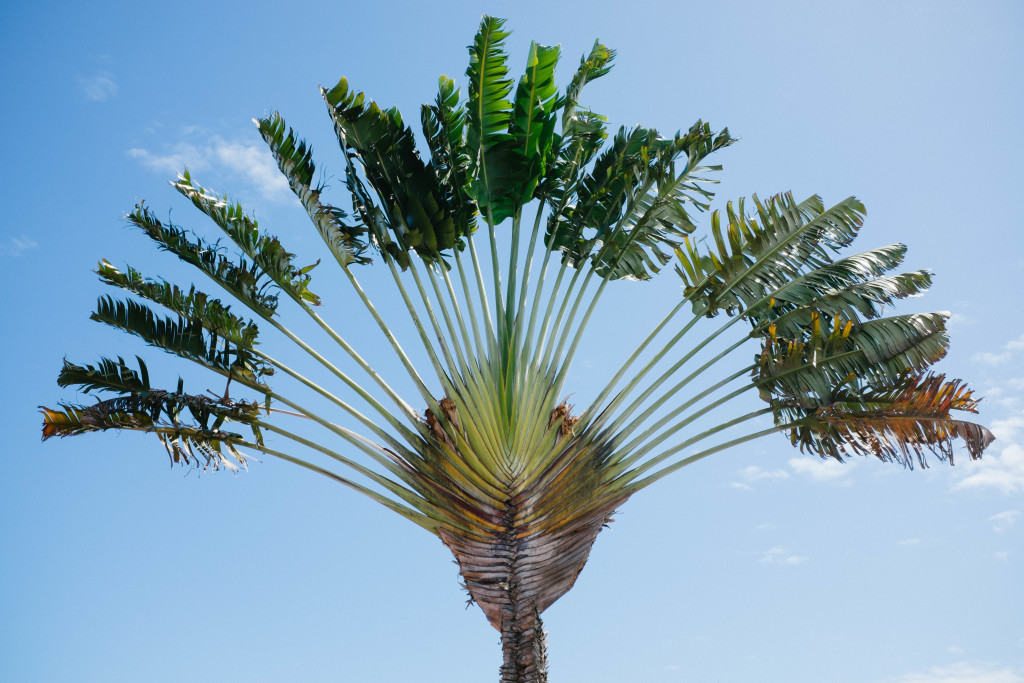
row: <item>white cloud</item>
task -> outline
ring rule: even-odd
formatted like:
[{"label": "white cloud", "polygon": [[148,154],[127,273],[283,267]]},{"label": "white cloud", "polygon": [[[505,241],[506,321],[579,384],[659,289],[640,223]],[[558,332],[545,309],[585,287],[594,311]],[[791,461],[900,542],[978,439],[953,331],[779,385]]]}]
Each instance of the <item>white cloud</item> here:
[{"label": "white cloud", "polygon": [[[287,181],[279,171],[271,155],[264,145],[225,140],[213,135],[201,143],[181,142],[168,146],[161,152],[154,152],[144,148],[134,148],[127,150],[128,156],[138,160],[147,168],[172,176],[177,175],[186,167],[191,171],[212,170],[231,177],[242,178],[265,198],[277,201],[285,200],[291,196]],[[198,129],[186,127],[185,135],[193,135]]]},{"label": "white cloud", "polygon": [[118,93],[118,87],[114,79],[114,75],[107,71],[99,71],[90,77],[79,78],[78,83],[80,88],[88,99],[93,101],[100,102],[107,100]]},{"label": "white cloud", "polygon": [[37,243],[26,235],[23,234],[18,237],[10,237],[5,241],[0,243],[0,255],[18,257],[22,256],[25,251],[38,247]]},{"label": "white cloud", "polygon": [[907,545],[912,545],[919,544],[922,540],[919,538],[910,538],[900,541],[898,541],[897,544],[902,546]]},{"label": "white cloud", "polygon": [[[780,469],[770,470],[764,470],[757,466],[752,465],[745,468],[738,473],[748,482],[754,482],[764,480],[774,480],[787,479],[790,475],[785,471]],[[735,481],[731,483],[731,487],[743,490],[751,490],[752,487],[745,483]]]},{"label": "white cloud", "polygon": [[950,315],[946,323],[947,329],[959,328],[969,326],[974,324],[974,320],[967,316],[953,311]]},{"label": "white cloud", "polygon": [[791,458],[788,462],[790,466],[797,474],[806,476],[817,482],[847,482],[851,469],[855,467],[855,461],[851,460],[841,463],[833,458],[822,459],[815,457]]},{"label": "white cloud", "polygon": [[993,553],[992,557],[997,560],[1005,562],[1010,554],[1005,551],[1001,551]]},{"label": "white cloud", "polygon": [[265,146],[246,145],[239,143],[230,143],[217,139],[214,148],[217,159],[230,169],[248,178],[260,191],[266,197],[270,198],[290,193],[288,183],[277,167],[275,162]]},{"label": "white cloud", "polygon": [[913,673],[887,679],[885,683],[1024,683],[1024,674],[1007,667],[1001,667],[990,664],[978,664],[962,662],[947,666],[933,667],[923,672]]},{"label": "white cloud", "polygon": [[763,470],[760,468],[752,465],[741,470],[741,475],[748,481],[755,481],[765,479],[784,479],[789,478],[789,474],[785,471],[780,469],[772,470]]},{"label": "white cloud", "polygon": [[964,649],[957,646],[948,646],[947,651],[953,654],[962,654],[965,652]]},{"label": "white cloud", "polygon": [[975,354],[972,358],[972,360],[992,365],[1001,365],[1007,363],[1012,357],[1014,351],[1018,351],[1024,349],[1024,334],[1019,337],[1005,344],[1001,353],[989,352],[980,352]]},{"label": "white cloud", "polygon": [[1009,350],[1001,353],[985,352],[976,353],[972,357],[973,361],[987,364],[995,366],[1002,365],[1008,362],[1012,355]]},{"label": "white cloud", "polygon": [[1001,533],[1013,525],[1021,514],[1018,509],[1004,511],[989,517],[989,521],[993,521],[993,530],[997,533]]},{"label": "white cloud", "polygon": [[204,170],[210,167],[209,159],[213,153],[211,147],[199,147],[186,143],[179,143],[163,154],[155,154],[145,149],[133,148],[127,151],[128,156],[139,160],[146,168],[166,174],[174,176],[187,167],[191,170]]},{"label": "white cloud", "polygon": [[1024,448],[1021,444],[1024,439],[1024,413],[1019,412],[1005,419],[991,421],[990,428],[997,440],[996,444],[1006,444],[997,455],[991,448],[980,460],[969,461],[959,464],[955,469],[957,479],[952,486],[954,490],[973,489],[995,489],[1005,494],[1024,492]]},{"label": "white cloud", "polygon": [[808,560],[806,556],[788,555],[783,547],[776,546],[764,552],[758,560],[760,563],[773,564],[798,565]]},{"label": "white cloud", "polygon": [[1024,492],[1024,448],[1014,443],[1004,448],[999,455],[987,454],[980,460],[966,462],[956,469],[962,469],[963,477],[952,486],[956,490],[986,488],[995,489],[1005,494]]},{"label": "white cloud", "polygon": [[1017,441],[1019,436],[1024,436],[1024,413],[1000,420],[994,420],[991,422],[990,429],[999,441],[1006,442],[1012,442]]}]

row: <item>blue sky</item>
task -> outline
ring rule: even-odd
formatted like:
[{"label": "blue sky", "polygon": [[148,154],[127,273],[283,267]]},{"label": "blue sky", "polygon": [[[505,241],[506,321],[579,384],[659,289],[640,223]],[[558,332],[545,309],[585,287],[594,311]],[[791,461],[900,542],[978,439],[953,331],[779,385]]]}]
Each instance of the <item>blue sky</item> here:
[{"label": "blue sky", "polygon": [[[475,606],[467,609],[451,557],[436,539],[335,484],[266,457],[239,476],[170,470],[159,443],[136,435],[95,435],[40,444],[37,406],[75,397],[54,384],[63,357],[86,363],[101,355],[143,355],[169,377],[191,371],[87,319],[102,288],[91,271],[101,257],[172,278],[193,276],[148,245],[120,219],[139,199],[197,228],[197,215],[165,184],[186,164],[202,184],[233,193],[298,254],[319,258],[318,239],[289,195],[249,119],[276,109],[312,144],[323,168],[343,167],[316,86],[342,77],[415,123],[419,104],[433,99],[439,73],[460,79],[481,13],[509,17],[512,65],[521,65],[530,40],[563,45],[562,83],[596,37],[619,51],[616,70],[587,90],[586,103],[618,125],[645,124],[669,133],[701,118],[742,138],[720,154],[719,200],[791,190],[799,197],[819,192],[829,204],[856,193],[869,213],[857,248],[907,242],[907,269],[932,268],[938,277],[927,297],[906,302],[902,311],[951,310],[952,351],[938,369],[969,380],[986,398],[980,418],[999,438],[981,461],[910,471],[862,458],[840,466],[799,454],[780,436],[720,454],[682,471],[628,502],[597,544],[575,588],[545,614],[553,681],[836,681],[890,683],[1023,683],[1024,663],[1024,331],[1018,292],[1024,266],[1020,213],[1024,9],[1016,2],[664,3],[639,0],[629,3],[447,3],[333,3],[296,8],[255,2],[206,6],[28,3],[0,8],[5,142],[0,250],[6,314],[0,341],[8,390],[3,392],[0,509],[0,679],[12,681],[493,681],[500,659],[498,637]],[[568,382],[578,406],[593,396],[638,338],[679,297],[679,283],[669,270],[651,283],[626,283],[608,294]],[[353,326],[352,340],[383,368],[393,364],[370,327]],[[345,322],[350,309],[340,283],[324,313]],[[326,266],[315,281],[334,294]]]}]

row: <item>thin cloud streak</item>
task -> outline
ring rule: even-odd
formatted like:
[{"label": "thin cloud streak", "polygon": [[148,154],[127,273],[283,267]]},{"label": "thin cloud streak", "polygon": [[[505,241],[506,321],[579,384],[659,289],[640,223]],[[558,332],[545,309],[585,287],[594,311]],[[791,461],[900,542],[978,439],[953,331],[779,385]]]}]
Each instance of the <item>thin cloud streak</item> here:
[{"label": "thin cloud streak", "polygon": [[26,251],[37,248],[38,244],[32,239],[26,235],[23,234],[17,237],[11,237],[0,243],[0,256],[21,257]]}]

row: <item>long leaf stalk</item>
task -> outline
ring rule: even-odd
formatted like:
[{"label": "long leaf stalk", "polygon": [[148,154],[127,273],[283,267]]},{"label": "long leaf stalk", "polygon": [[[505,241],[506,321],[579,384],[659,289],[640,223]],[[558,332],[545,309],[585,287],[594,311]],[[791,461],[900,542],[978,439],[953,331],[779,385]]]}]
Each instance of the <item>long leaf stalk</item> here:
[{"label": "long leaf stalk", "polygon": [[[535,250],[545,203],[539,200],[525,259],[526,258],[515,318],[515,340],[519,349],[518,356],[524,360],[529,354],[528,348],[529,340],[524,335],[526,301],[528,295],[533,263],[536,255]],[[543,274],[540,274],[538,288],[543,281]],[[546,265],[548,252],[546,250],[544,264]],[[519,372],[523,371],[522,364]]]},{"label": "long leaf stalk", "polygon": [[[404,447],[390,433],[383,429],[376,423],[358,410],[319,385],[288,366],[282,362],[258,350],[253,350],[254,354],[320,395],[347,413],[369,429],[380,438],[389,440],[395,448]],[[415,443],[418,436],[402,427],[401,433],[411,443]]]},{"label": "long leaf stalk", "polygon": [[[389,257],[384,257],[396,285],[424,348],[435,371],[436,375],[442,386],[442,390],[448,393],[455,393],[454,388],[440,361],[416,310],[403,284],[393,259]],[[432,399],[428,405],[433,405],[436,401]]]},{"label": "long leaf stalk", "polygon": [[[498,358],[500,353],[495,322],[496,316],[492,315],[489,304],[487,292],[478,254],[476,249],[474,235],[467,235],[467,241],[474,270],[482,313],[481,322],[485,329],[491,350],[492,357]],[[496,301],[495,307],[499,306]]]},{"label": "long leaf stalk", "polygon": [[[608,430],[613,432],[621,428],[625,422],[630,421],[632,425],[641,424],[655,410],[674,396],[691,381],[744,344],[749,340],[745,337],[741,339],[717,354],[671,388],[667,390],[638,418],[631,420],[633,414],[661,385],[667,381],[713,339],[714,335],[691,349],[678,361],[661,375],[645,389],[625,408],[619,411],[619,407],[625,399],[631,395],[632,388],[638,385],[632,383],[621,391],[609,405],[605,412],[607,414],[614,414],[615,418]],[[750,371],[745,369],[741,373]]]},{"label": "long leaf stalk", "polygon": [[286,429],[262,421],[258,424],[263,430],[274,433],[327,456],[344,466],[349,468],[371,480],[376,484],[397,495],[423,514],[430,515],[431,507],[426,500],[409,489],[369,468],[340,454],[318,442],[308,439]]},{"label": "long leaf stalk", "polygon": [[322,475],[336,482],[344,485],[393,511],[431,533],[436,533],[437,524],[427,516],[400,505],[394,501],[368,488],[317,465],[264,445],[246,441],[239,441],[238,445],[279,459],[299,466]]},{"label": "long leaf stalk", "polygon": [[[517,206],[513,216],[511,233],[505,302],[505,329],[510,345],[514,337],[515,313],[518,308],[515,297],[517,285],[520,231],[522,212],[522,206]],[[492,241],[492,247],[495,246]]]},{"label": "long leaf stalk", "polygon": [[434,399],[427,387],[399,342],[366,294],[362,287],[349,268],[345,268],[344,271],[354,289],[367,310],[371,315],[392,347],[421,396],[428,405],[433,403]]},{"label": "long leaf stalk", "polygon": [[[460,335],[462,346],[466,355],[465,361],[469,371],[475,371],[480,369],[479,358],[486,352],[482,345],[475,344],[466,325],[459,299],[445,265],[441,264],[436,269],[432,268],[428,270],[435,292],[440,307],[446,316],[453,315]],[[436,281],[440,278],[444,283],[444,292],[447,296],[448,304],[443,303],[441,294],[439,290],[440,286]],[[463,291],[464,298],[468,298],[469,292]],[[451,314],[447,313],[450,308]]]},{"label": "long leaf stalk", "polygon": [[412,275],[418,293],[422,302],[436,340],[447,365],[446,377],[451,378],[459,376],[460,368],[452,354],[450,346],[457,345],[458,339],[447,340],[439,324],[430,301],[428,293],[424,287],[416,263],[417,258],[410,258],[409,265],[409,270]]},{"label": "long leaf stalk", "polygon": [[[696,395],[672,411],[620,449],[621,453],[625,454],[620,463],[627,467],[643,459],[649,452],[669,438],[716,408],[751,390],[755,386],[748,384],[742,386],[702,407],[672,425],[650,441],[644,442],[655,434],[665,424],[704,398],[738,378],[734,375],[726,378]],[[764,408],[758,414],[770,413],[772,408]]]},{"label": "long leaf stalk", "polygon": [[[481,297],[481,312],[479,318],[475,311],[473,299],[463,264],[460,251],[457,249],[453,251],[466,306],[466,315],[469,319],[472,328],[476,351],[475,357],[479,368],[484,369],[486,356],[493,354],[494,348],[490,335],[487,335],[486,345],[480,331],[478,320],[486,320],[484,304]],[[451,298],[455,298],[454,289],[448,272],[443,273]],[[467,237],[467,241],[472,249],[471,237]]]},{"label": "long leaf stalk", "polygon": [[[400,397],[348,342],[344,339],[305,302],[301,302],[302,307],[317,323],[358,365],[396,404],[409,418],[414,420],[418,417],[414,409]],[[356,389],[358,393],[362,389]]]},{"label": "long leaf stalk", "polygon": [[504,329],[505,325],[505,304],[501,284],[501,276],[496,238],[496,227],[490,205],[487,206],[486,213],[486,225],[491,255],[495,308],[496,334],[499,344],[505,337]]},{"label": "long leaf stalk", "polygon": [[[432,474],[430,468],[420,467],[412,471],[392,454],[389,456],[381,455],[388,452],[378,445],[351,431],[334,424],[297,404],[275,394],[270,394],[274,399],[302,412],[362,451],[366,453],[379,464],[410,486],[416,488],[420,488],[427,484],[431,492],[443,498],[451,498],[452,493],[445,488],[452,483],[448,478],[442,478]],[[450,462],[463,478],[462,488],[469,482],[484,481],[484,489],[475,488],[475,494],[487,496],[485,481],[471,471],[466,464],[459,461]],[[406,456],[413,462],[423,460],[414,453]],[[460,500],[454,497],[449,503]],[[387,483],[379,482],[386,487]]]},{"label": "long leaf stalk", "polygon": [[[381,454],[382,447],[366,437],[334,423],[292,400],[273,392],[267,392],[270,398],[289,407],[321,425],[363,451],[381,465],[396,473],[392,459]],[[417,458],[416,453],[390,435],[383,431],[371,430],[406,458]]]},{"label": "long leaf stalk", "polygon": [[[450,346],[454,351],[458,364],[459,374],[464,376],[470,372],[470,364],[468,360],[473,351],[471,346],[463,346],[466,340],[465,329],[456,330],[449,307],[446,303],[434,272],[434,267],[443,268],[443,265],[435,264],[425,264],[425,276],[428,282],[435,301],[444,321],[444,326],[447,331]],[[456,306],[452,305],[453,311]]]},{"label": "long leaf stalk", "polygon": [[[438,508],[419,492],[408,489],[329,449],[314,441],[272,425],[261,423],[264,428],[324,454],[366,476],[379,485],[394,493],[425,515],[440,522],[451,522],[450,518],[439,514]],[[489,498],[494,495],[487,490],[486,480],[471,470],[460,468],[460,473],[471,481],[478,481],[484,484],[483,488],[475,488],[463,485],[466,493],[475,497]],[[444,490],[444,482],[429,476],[429,489],[434,495],[451,496],[451,492]],[[390,469],[406,479],[410,474],[406,466],[396,459],[397,469],[393,465]],[[425,480],[411,477],[410,482],[419,489],[423,487]]]},{"label": "long leaf stalk", "polygon": [[[404,435],[411,434],[406,426],[401,423],[371,395],[339,369],[296,335],[275,320],[271,318],[269,322],[290,340],[300,347],[343,382],[372,407],[390,424]],[[409,409],[403,412],[414,424],[418,423],[417,415],[402,400],[398,406]],[[282,364],[261,352],[254,350],[254,353],[288,373]]]}]

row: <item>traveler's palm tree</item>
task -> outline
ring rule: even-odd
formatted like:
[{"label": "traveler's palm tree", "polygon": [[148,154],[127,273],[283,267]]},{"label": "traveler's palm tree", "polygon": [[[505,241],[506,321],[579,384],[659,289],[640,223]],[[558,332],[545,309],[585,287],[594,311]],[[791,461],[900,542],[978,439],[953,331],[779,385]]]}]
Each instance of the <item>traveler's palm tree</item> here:
[{"label": "traveler's palm tree", "polygon": [[[158,217],[141,202],[127,218],[161,248],[199,269],[238,302],[230,305],[201,291],[100,262],[101,280],[171,311],[169,317],[134,299],[101,298],[92,317],[222,376],[227,388],[216,394],[154,388],[144,363],[105,358],[90,366],[65,362],[58,384],[114,396],[89,405],[65,404],[44,410],[43,438],[112,429],[152,432],[166,447],[173,462],[213,469],[245,466],[247,450],[273,456],[318,472],[369,497],[437,536],[455,555],[465,587],[503,639],[502,681],[546,681],[541,613],[572,587],[600,530],[627,499],[654,482],[712,453],[781,431],[805,452],[836,459],[860,453],[911,465],[929,452],[952,462],[952,441],[960,437],[976,459],[993,437],[984,427],[950,417],[953,410],[975,412],[977,401],[961,382],[927,372],[948,348],[943,313],[883,316],[893,301],[921,293],[931,284],[928,270],[892,275],[906,252],[900,243],[839,258],[860,228],[865,209],[852,197],[827,208],[818,197],[741,201],[711,215],[708,239],[693,240],[695,215],[709,207],[709,156],[734,140],[701,121],[670,138],[648,128],[620,129],[609,138],[604,117],[579,105],[582,87],[609,72],[614,52],[597,43],[561,93],[553,82],[559,48],[531,44],[525,73],[516,85],[507,75],[503,21],[485,17],[471,47],[466,97],[444,76],[436,100],[421,111],[429,158],[417,155],[413,133],[395,109],[382,109],[342,81],[322,93],[344,156],[350,211],[326,203],[309,148],[276,113],[255,122],[286,179],[351,286],[347,298],[370,313],[418,397],[402,397],[319,312],[309,271],[237,204],[181,175],[172,185],[227,234],[239,255]],[[584,411],[561,400],[568,370],[605,287],[614,280],[647,280],[673,261],[684,286],[680,299],[616,371]],[[380,310],[359,283],[358,271],[373,259],[389,270],[404,310]],[[260,349],[259,334],[271,326],[324,368],[314,379]],[[309,316],[338,348],[316,350],[287,326],[285,308]],[[416,367],[389,325],[408,313],[430,367]],[[759,346],[754,362],[720,376],[722,359],[745,343]],[[765,401],[762,409],[708,421],[750,390]],[[687,336],[698,321],[724,313],[721,324],[697,342]],[[320,425],[321,438],[288,431],[296,415]],[[336,424],[330,411],[341,411],[358,430]],[[248,392],[246,400],[228,395],[232,382]]]}]

